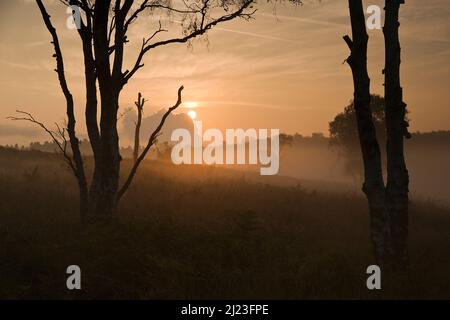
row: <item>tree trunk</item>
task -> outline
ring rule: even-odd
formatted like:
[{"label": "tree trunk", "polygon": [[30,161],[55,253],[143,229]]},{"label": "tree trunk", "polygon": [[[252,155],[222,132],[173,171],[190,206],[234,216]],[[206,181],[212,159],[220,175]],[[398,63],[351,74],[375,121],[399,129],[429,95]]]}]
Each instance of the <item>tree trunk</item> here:
[{"label": "tree trunk", "polygon": [[[118,98],[117,94],[111,94],[107,93],[108,97],[102,98],[102,114],[100,124],[101,136],[99,160],[96,164],[95,172],[91,186],[90,193],[90,213],[93,218],[103,220],[113,218],[117,212],[117,195],[120,171],[120,164],[119,141],[117,129],[117,118]],[[111,110],[106,112],[103,110]]]},{"label": "tree trunk", "polygon": [[349,6],[352,29],[353,41],[346,35],[344,39],[351,50],[351,54],[347,61],[352,70],[354,87],[354,102],[358,131],[364,166],[364,178],[363,191],[368,199],[370,212],[370,228],[371,238],[374,248],[376,261],[379,265],[383,265],[386,259],[389,227],[389,223],[385,203],[385,188],[382,173],[381,155],[374,125],[372,119],[372,115],[370,107],[370,81],[367,69],[367,54],[368,36],[366,30],[364,13],[362,0],[349,0]]},{"label": "tree trunk", "polygon": [[119,140],[117,129],[117,117],[119,96],[122,88],[113,78],[111,74],[109,49],[108,42],[108,17],[111,0],[96,2],[94,10],[93,27],[93,44],[95,56],[95,64],[99,87],[101,105],[100,128],[100,137],[98,155],[96,156],[95,171],[90,191],[90,197],[89,201],[91,217],[95,219],[106,220],[112,219],[117,211],[117,194],[120,170]]},{"label": "tree trunk", "polygon": [[41,0],[38,0],[37,3],[43,18],[45,24],[52,37],[52,43],[54,47],[57,66],[56,69],[58,76],[59,83],[66,100],[67,128],[67,132],[69,136],[70,145],[72,150],[73,158],[73,165],[71,165],[79,186],[80,212],[81,218],[84,219],[88,211],[88,191],[82,155],[79,146],[79,141],[76,134],[76,121],[74,111],[74,104],[73,97],[68,87],[65,75],[63,58],[56,30],[52,24],[50,18]]},{"label": "tree trunk", "polygon": [[136,162],[138,158],[139,154],[140,144],[140,131],[142,120],[142,116],[143,108],[145,101],[144,97],[143,99],[141,93],[138,94],[138,99],[135,103],[138,112],[137,114],[137,118],[135,130],[135,142],[134,146],[133,155],[134,162]]},{"label": "tree trunk", "polygon": [[386,12],[385,25],[383,29],[385,40],[385,106],[387,133],[387,204],[391,219],[391,252],[394,265],[405,270],[408,265],[407,240],[408,236],[408,192],[409,178],[404,157],[404,136],[408,136],[407,129],[407,124],[405,120],[406,105],[403,101],[403,94],[400,82],[400,75],[401,51],[399,39],[399,24],[398,20],[400,5],[405,2],[402,0],[386,0],[385,8]]}]

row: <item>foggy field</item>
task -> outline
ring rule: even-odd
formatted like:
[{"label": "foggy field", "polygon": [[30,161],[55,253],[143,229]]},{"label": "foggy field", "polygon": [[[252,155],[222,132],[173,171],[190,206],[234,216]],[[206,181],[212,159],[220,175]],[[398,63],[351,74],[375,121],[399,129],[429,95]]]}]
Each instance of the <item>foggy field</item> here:
[{"label": "foggy field", "polygon": [[[334,190],[360,193],[362,182],[361,175],[363,171],[359,150],[354,164],[355,170],[358,174],[352,176],[344,171],[344,159],[334,149],[329,146],[328,139],[323,138],[307,143],[295,144],[291,147],[284,148],[281,155],[280,175],[306,180],[305,184],[320,188],[326,185]],[[448,169],[450,161],[450,133],[445,133],[444,139],[440,140],[432,136],[432,134],[414,135],[412,139],[405,142],[405,154],[410,180],[410,192],[412,200],[430,201],[438,203],[444,206],[450,206],[450,193],[448,186],[450,179],[450,173]],[[322,186],[318,185],[317,181],[323,182]]]},{"label": "foggy field", "polygon": [[[160,161],[145,161],[135,182],[121,204],[119,218],[114,224],[82,227],[79,222],[76,182],[57,155],[34,152],[13,151],[0,153],[0,298],[53,298],[176,299],[180,298],[199,299],[238,299],[397,298],[450,298],[450,210],[427,202],[412,201],[410,216],[410,245],[411,267],[409,278],[382,279],[383,291],[374,293],[366,289],[366,267],[374,263],[370,246],[367,202],[359,192],[332,193],[325,188],[311,188],[292,178],[274,177],[262,178],[251,173],[211,167],[191,166],[176,166]],[[66,289],[66,267],[72,264],[80,265],[82,272],[82,290],[74,293]],[[123,172],[128,171],[129,163],[125,163]]]}]

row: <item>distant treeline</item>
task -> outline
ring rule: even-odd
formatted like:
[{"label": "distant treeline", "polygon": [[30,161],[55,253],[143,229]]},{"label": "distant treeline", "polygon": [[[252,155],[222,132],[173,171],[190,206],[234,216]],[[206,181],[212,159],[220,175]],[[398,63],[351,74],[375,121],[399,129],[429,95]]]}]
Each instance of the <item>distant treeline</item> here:
[{"label": "distant treeline", "polygon": [[[439,130],[441,131],[423,132],[418,132],[412,133],[412,138],[408,140],[408,144],[423,144],[430,145],[435,144],[439,145],[444,144],[450,144],[450,130]],[[285,134],[280,134],[281,142],[286,142],[286,143],[300,146],[301,145],[321,145],[329,143],[330,138],[321,133],[314,133],[310,136],[304,136],[300,134],[289,135]]]},{"label": "distant treeline", "polygon": [[[282,133],[280,136],[280,143],[285,145],[298,146],[306,145],[313,146],[321,146],[329,143],[330,138],[325,136],[323,133],[314,133],[310,136],[304,136],[298,133],[291,135]],[[411,144],[432,145],[439,145],[446,144],[450,145],[450,130],[445,131],[441,130],[442,131],[422,132],[417,132],[412,134],[412,138],[407,142]],[[55,153],[60,151],[54,142],[45,141],[47,142],[31,142],[28,147],[24,146],[17,145],[19,144],[0,146],[1,151],[8,149],[46,152],[47,153]],[[85,139],[80,142],[80,149],[83,155],[92,155],[92,150],[88,140]],[[120,150],[122,157],[127,158],[132,157],[133,151],[131,146],[123,147]],[[166,144],[160,147],[167,148]]]},{"label": "distant treeline", "polygon": [[412,136],[411,142],[421,144],[450,144],[450,131],[445,131],[441,130],[443,131],[435,131],[422,133],[420,132],[413,133]]},{"label": "distant treeline", "polygon": [[[15,144],[16,145],[10,145],[0,146],[0,151],[3,153],[7,152],[22,151],[28,151],[46,153],[59,153],[60,151],[58,147],[55,142],[44,141],[46,142],[32,142],[27,146]],[[83,155],[88,156],[93,155],[92,149],[90,144],[88,140],[84,139],[85,140],[80,141],[80,150]],[[120,153],[123,158],[131,158],[133,154],[133,150],[131,146],[120,148]],[[70,154],[70,147],[68,144],[67,149]],[[152,156],[149,154],[150,158]]]}]

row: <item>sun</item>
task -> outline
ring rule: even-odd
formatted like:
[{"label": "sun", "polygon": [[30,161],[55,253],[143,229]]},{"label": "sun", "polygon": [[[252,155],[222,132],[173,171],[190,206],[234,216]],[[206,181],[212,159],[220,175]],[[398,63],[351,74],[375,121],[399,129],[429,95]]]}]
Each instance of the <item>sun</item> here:
[{"label": "sun", "polygon": [[187,111],[189,112],[187,113],[192,120],[196,119],[197,115],[196,111],[192,110],[189,110],[191,111]]}]

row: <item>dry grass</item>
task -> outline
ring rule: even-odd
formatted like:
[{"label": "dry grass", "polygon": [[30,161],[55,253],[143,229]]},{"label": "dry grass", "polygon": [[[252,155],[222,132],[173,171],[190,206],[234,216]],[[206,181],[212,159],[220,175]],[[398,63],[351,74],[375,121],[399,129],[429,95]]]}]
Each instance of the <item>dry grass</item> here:
[{"label": "dry grass", "polygon": [[[411,273],[408,279],[383,279],[383,291],[375,293],[365,289],[365,268],[373,263],[370,250],[366,201],[358,195],[336,195],[306,190],[299,186],[285,187],[252,182],[242,173],[233,173],[228,170],[188,166],[180,167],[153,161],[146,162],[133,187],[123,201],[119,220],[111,225],[84,227],[79,225],[77,210],[77,194],[74,181],[55,156],[36,153],[1,153],[0,159],[0,298],[91,298],[185,299],[255,298],[274,299],[360,298],[450,298],[450,211],[427,203],[413,203],[411,213]],[[82,268],[82,291],[72,292],[65,288],[66,266],[77,263]]]}]

